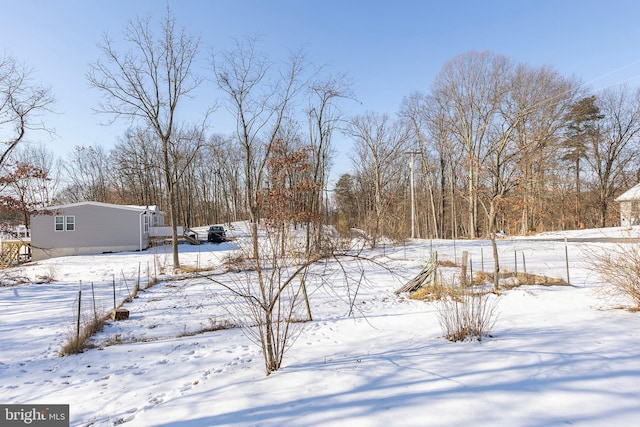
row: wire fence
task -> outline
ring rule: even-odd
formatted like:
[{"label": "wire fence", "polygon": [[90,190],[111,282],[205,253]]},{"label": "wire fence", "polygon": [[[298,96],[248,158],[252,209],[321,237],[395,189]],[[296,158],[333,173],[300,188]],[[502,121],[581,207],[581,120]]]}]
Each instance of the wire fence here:
[{"label": "wire fence", "polygon": [[152,266],[148,263],[143,267],[140,263],[136,274],[125,274],[124,270],[113,273],[111,282],[79,282],[77,296],[73,304],[74,310],[74,333],[76,339],[80,339],[86,329],[91,325],[97,324],[109,317],[115,320],[118,310],[126,303],[131,301],[138,296],[138,292],[148,288],[157,282],[157,277]]},{"label": "wire fence", "polygon": [[[615,242],[568,241],[564,239],[548,240],[513,239],[496,240],[498,261],[500,273],[506,275],[538,275],[560,280],[568,284],[582,283],[588,278],[584,275],[585,259],[585,251],[598,245],[615,245]],[[416,260],[426,262],[434,252],[442,263],[448,261],[453,265],[462,267],[464,254],[466,258],[466,273],[470,281],[475,273],[482,272],[494,274],[494,254],[491,241],[487,240],[431,240],[427,246],[423,241],[408,241],[397,244],[381,243],[376,250],[383,256],[391,259],[412,261]]]}]

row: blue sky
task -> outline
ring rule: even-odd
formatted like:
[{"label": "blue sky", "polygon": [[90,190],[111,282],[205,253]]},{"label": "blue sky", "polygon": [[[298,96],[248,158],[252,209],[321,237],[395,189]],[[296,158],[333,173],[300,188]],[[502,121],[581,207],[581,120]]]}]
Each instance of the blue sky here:
[{"label": "blue sky", "polygon": [[[122,123],[107,127],[100,125],[107,118],[93,113],[99,94],[88,86],[85,76],[87,64],[99,58],[97,46],[104,31],[119,39],[129,19],[139,16],[163,17],[168,3],[179,24],[202,39],[200,73],[209,74],[209,50],[229,49],[234,38],[261,35],[261,49],[274,61],[283,60],[289,51],[303,48],[309,61],[334,73],[345,73],[353,83],[353,90],[361,103],[347,102],[342,106],[347,114],[359,114],[370,111],[395,115],[404,96],[416,90],[426,92],[446,61],[468,50],[488,50],[535,66],[550,65],[566,76],[573,75],[595,90],[625,81],[636,87],[640,81],[640,1],[564,1],[560,0],[516,1],[382,1],[204,0],[157,1],[153,0],[68,1],[2,0],[0,15],[0,48],[34,68],[34,80],[50,87],[57,100],[56,113],[46,117],[47,123],[57,131],[54,139],[44,134],[32,135],[32,139],[42,141],[63,157],[76,145],[99,144],[109,149],[127,125]],[[349,171],[349,162],[345,158],[346,145],[337,138],[340,149],[333,175]],[[212,85],[199,93],[198,105],[211,105],[220,95]],[[224,133],[230,130],[229,122],[223,115],[216,115],[212,130]]]}]

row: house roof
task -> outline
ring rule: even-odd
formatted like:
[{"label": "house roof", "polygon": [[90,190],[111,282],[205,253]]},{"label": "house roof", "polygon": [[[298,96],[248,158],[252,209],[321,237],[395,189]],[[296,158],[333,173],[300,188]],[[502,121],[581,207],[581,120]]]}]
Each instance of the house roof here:
[{"label": "house roof", "polygon": [[56,210],[87,205],[115,209],[129,210],[138,212],[142,212],[146,210],[151,211],[158,213],[161,213],[156,205],[145,206],[129,205],[121,205],[90,201],[84,201],[82,202],[72,203],[68,204],[58,205],[39,208],[36,210]]},{"label": "house roof", "polygon": [[627,201],[640,200],[640,184],[638,184],[633,187],[625,192],[614,200],[618,202]]}]

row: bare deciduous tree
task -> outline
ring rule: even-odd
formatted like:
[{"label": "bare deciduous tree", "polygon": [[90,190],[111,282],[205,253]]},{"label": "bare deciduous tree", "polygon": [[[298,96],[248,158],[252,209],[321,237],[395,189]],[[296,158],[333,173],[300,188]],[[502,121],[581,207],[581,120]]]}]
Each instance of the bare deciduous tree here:
[{"label": "bare deciduous tree", "polygon": [[307,320],[303,302],[303,287],[299,285],[305,280],[309,268],[316,259],[304,261],[295,266],[290,257],[279,254],[282,237],[281,230],[266,232],[260,242],[260,252],[263,256],[263,261],[268,268],[263,268],[263,282],[258,281],[255,269],[255,261],[250,255],[256,249],[252,246],[246,249],[244,262],[248,264],[241,267],[246,276],[237,280],[232,286],[227,286],[239,300],[239,304],[229,305],[238,312],[232,314],[244,328],[248,337],[262,349],[266,374],[268,375],[278,370],[281,366],[284,354],[300,331],[301,321]]},{"label": "bare deciduous tree", "polygon": [[391,196],[390,185],[402,181],[405,176],[406,163],[400,159],[406,159],[407,144],[410,140],[410,130],[406,123],[400,120],[394,122],[386,115],[379,115],[371,112],[361,116],[357,116],[352,119],[347,131],[354,141],[353,161],[357,166],[360,177],[367,177],[368,183],[373,192],[373,216],[372,223],[368,230],[372,238],[372,246],[376,246],[378,238],[385,234],[382,226],[386,209]]},{"label": "bare deciduous tree", "polygon": [[550,208],[545,199],[548,195],[547,177],[555,173],[558,149],[564,122],[564,115],[575,97],[580,85],[572,80],[564,78],[556,71],[548,67],[535,68],[527,65],[519,64],[511,86],[512,100],[525,113],[516,128],[515,140],[521,155],[517,167],[519,171],[519,196],[521,200],[521,219],[520,230],[523,235],[544,225],[545,214]]},{"label": "bare deciduous tree", "polygon": [[[429,218],[432,218],[432,227],[427,227],[426,234],[438,238],[444,234],[445,198],[445,173],[446,161],[443,148],[445,139],[441,137],[447,133],[441,126],[433,126],[437,121],[431,113],[435,110],[429,105],[430,99],[420,92],[415,92],[404,98],[400,110],[400,116],[407,120],[412,131],[415,142],[414,146],[417,152],[423,179],[418,179],[418,183],[422,182],[422,193],[427,195],[429,201],[428,205],[431,215],[425,215],[425,223],[429,223]],[[439,183],[439,202],[436,208],[436,188],[435,182]],[[431,134],[429,130],[435,130]]]},{"label": "bare deciduous tree", "polygon": [[243,42],[237,42],[235,50],[222,52],[219,56],[213,58],[214,73],[219,87],[227,96],[226,107],[236,120],[235,138],[243,153],[246,207],[249,213],[250,223],[252,254],[256,275],[247,289],[249,301],[258,301],[256,320],[260,326],[260,344],[263,351],[267,374],[279,368],[281,360],[281,349],[286,346],[286,333],[282,342],[281,327],[291,322],[290,314],[281,324],[280,317],[274,318],[274,310],[285,304],[285,293],[290,291],[290,279],[283,277],[281,271],[291,262],[285,258],[279,259],[273,242],[281,243],[281,239],[273,240],[273,230],[267,231],[266,236],[271,245],[261,246],[259,239],[259,226],[262,205],[259,195],[265,179],[267,163],[275,145],[287,132],[284,125],[288,118],[289,108],[295,96],[303,89],[306,82],[301,81],[305,64],[303,56],[299,53],[292,54],[285,70],[277,74],[275,80],[271,78],[271,67],[267,61],[256,49],[256,39],[248,39]]},{"label": "bare deciduous tree", "polygon": [[604,228],[607,224],[607,214],[613,198],[619,191],[623,182],[622,177],[634,160],[639,158],[638,150],[639,146],[637,138],[640,133],[640,91],[631,89],[627,86],[622,86],[618,88],[605,90],[598,95],[596,103],[602,115],[602,119],[598,121],[598,136],[587,140],[589,154],[586,158],[586,163],[594,173],[596,178],[595,188],[599,211],[599,218],[598,225]]},{"label": "bare deciduous tree", "polygon": [[61,159],[57,159],[52,151],[47,149],[44,144],[27,144],[20,147],[12,155],[18,163],[29,164],[43,172],[41,176],[34,179],[29,183],[29,194],[28,198],[36,207],[45,207],[55,202],[56,195],[59,189],[63,163]]},{"label": "bare deciduous tree", "polygon": [[6,55],[0,58],[0,148],[0,167],[7,161],[11,153],[25,137],[29,130],[45,130],[44,124],[37,120],[41,114],[49,110],[54,101],[49,89],[39,86],[33,85],[30,78],[32,71],[12,57]]},{"label": "bare deciduous tree", "polygon": [[112,193],[110,176],[110,163],[107,154],[100,144],[95,146],[76,146],[73,151],[69,160],[64,166],[68,182],[67,186],[61,196],[64,202],[69,202],[73,203],[83,201],[112,202]]},{"label": "bare deciduous tree", "polygon": [[160,34],[156,36],[150,28],[150,18],[142,19],[138,18],[130,22],[126,29],[124,39],[131,50],[120,52],[111,38],[106,35],[99,47],[104,58],[92,63],[87,77],[91,85],[101,91],[104,96],[97,111],[111,115],[114,120],[122,116],[134,121],[140,121],[154,131],[161,144],[162,158],[161,162],[169,201],[169,209],[172,232],[173,266],[175,270],[180,268],[179,255],[178,251],[176,185],[175,162],[171,159],[173,147],[176,143],[177,115],[178,105],[198,87],[201,81],[192,68],[199,48],[199,39],[188,35],[184,29],[178,30],[172,13],[169,9],[162,22]]},{"label": "bare deciduous tree", "polygon": [[222,52],[219,56],[213,58],[214,73],[219,87],[227,96],[226,108],[236,119],[235,139],[242,148],[244,156],[243,162],[244,166],[246,205],[252,226],[256,258],[259,252],[257,245],[257,228],[260,217],[260,210],[258,192],[263,180],[266,165],[272,146],[277,139],[287,112],[294,96],[301,91],[304,86],[300,81],[304,67],[304,56],[300,53],[292,54],[286,70],[280,73],[279,78],[274,81],[270,80],[270,63],[257,51],[256,38],[248,38],[242,42],[237,40],[235,50]]},{"label": "bare deciduous tree", "polygon": [[54,101],[49,89],[33,84],[31,80],[31,70],[11,56],[0,56],[0,189],[2,201],[0,205],[0,221],[5,221],[19,214],[27,225],[29,221],[29,210],[41,203],[27,200],[33,184],[38,181],[47,179],[46,173],[37,165],[29,161],[25,162],[13,156],[17,147],[23,142],[30,131],[47,130],[39,118],[45,112],[49,110]]},{"label": "bare deciduous tree", "polygon": [[460,151],[465,153],[466,176],[468,187],[467,195],[468,201],[468,237],[476,238],[478,230],[478,199],[481,159],[486,151],[487,134],[500,104],[499,88],[511,65],[507,58],[487,51],[481,52],[471,51],[455,57],[445,64],[432,86],[433,96],[446,112],[444,116],[445,125],[453,139],[458,145]]},{"label": "bare deciduous tree", "polygon": [[164,177],[160,166],[156,160],[161,157],[161,147],[151,130],[143,128],[130,128],[119,139],[112,150],[110,156],[113,173],[115,197],[120,203],[148,205],[157,204],[163,206],[167,206],[166,193],[164,189]]},{"label": "bare deciduous tree", "polygon": [[[309,106],[307,113],[309,122],[309,135],[312,158],[312,180],[316,186],[311,198],[311,209],[317,220],[315,227],[315,245],[319,248],[323,238],[322,215],[322,210],[324,203],[323,191],[328,183],[329,171],[334,153],[331,142],[333,134],[343,120],[341,112],[336,104],[340,98],[353,98],[350,87],[344,76],[337,76],[311,84]],[[310,252],[311,235],[310,237],[311,227],[307,226],[307,252]]]}]

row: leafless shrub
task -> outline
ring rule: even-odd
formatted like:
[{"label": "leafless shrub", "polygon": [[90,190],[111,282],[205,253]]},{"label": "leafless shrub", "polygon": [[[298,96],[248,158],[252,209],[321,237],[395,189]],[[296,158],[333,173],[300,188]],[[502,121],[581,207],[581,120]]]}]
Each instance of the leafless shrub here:
[{"label": "leafless shrub", "polygon": [[[219,285],[223,290],[216,295],[233,323],[240,326],[247,337],[261,348],[267,375],[280,368],[284,355],[301,332],[304,323],[312,320],[307,291],[308,284],[313,281],[315,289],[323,288],[348,304],[349,314],[358,309],[355,303],[360,286],[365,286],[364,270],[345,261],[352,260],[357,264],[366,260],[388,270],[393,275],[389,269],[373,259],[367,259],[361,256],[362,246],[344,247],[344,241],[324,242],[322,252],[304,253],[295,249],[300,245],[296,241],[302,234],[296,235],[294,229],[281,228],[265,226],[261,231],[260,239],[249,242],[237,242],[242,254],[228,260],[233,269],[231,274],[219,275],[210,274],[201,276]],[[345,286],[336,286],[335,280]],[[252,253],[259,253],[260,257],[254,257]]]},{"label": "leafless shrub", "polygon": [[599,252],[594,251],[589,253],[589,258],[595,271],[602,281],[601,289],[607,296],[629,298],[637,308],[640,308],[640,245],[634,244],[619,244],[614,248]]},{"label": "leafless shrub", "polygon": [[51,283],[57,280],[57,272],[58,274],[57,266],[53,264],[52,264],[49,267],[48,271],[49,270],[48,274],[37,274],[34,279],[34,283],[41,284],[47,283]]},{"label": "leafless shrub", "polygon": [[234,321],[243,326],[243,330],[248,337],[262,348],[267,375],[280,368],[285,351],[290,347],[301,330],[299,319],[309,317],[305,310],[304,290],[306,275],[313,259],[297,259],[288,255],[288,250],[281,251],[283,242],[288,245],[281,234],[282,230],[270,229],[259,242],[260,259],[250,257],[251,248],[244,248],[244,257],[236,259],[235,265],[240,272],[233,284],[227,287],[233,294],[230,301],[225,305]]},{"label": "leafless shrub", "polygon": [[489,334],[497,319],[497,300],[492,298],[492,294],[478,290],[473,287],[461,287],[451,283],[446,285],[449,289],[445,292],[446,296],[439,300],[437,307],[438,319],[445,338],[453,342],[476,339],[480,341]]},{"label": "leafless shrub", "polygon": [[[156,245],[152,246],[153,251],[154,263],[154,272],[157,268],[157,272],[160,274],[165,274],[166,270],[167,270],[168,260],[170,249],[171,248],[164,244],[162,245]],[[154,273],[154,277],[156,276]]]}]

